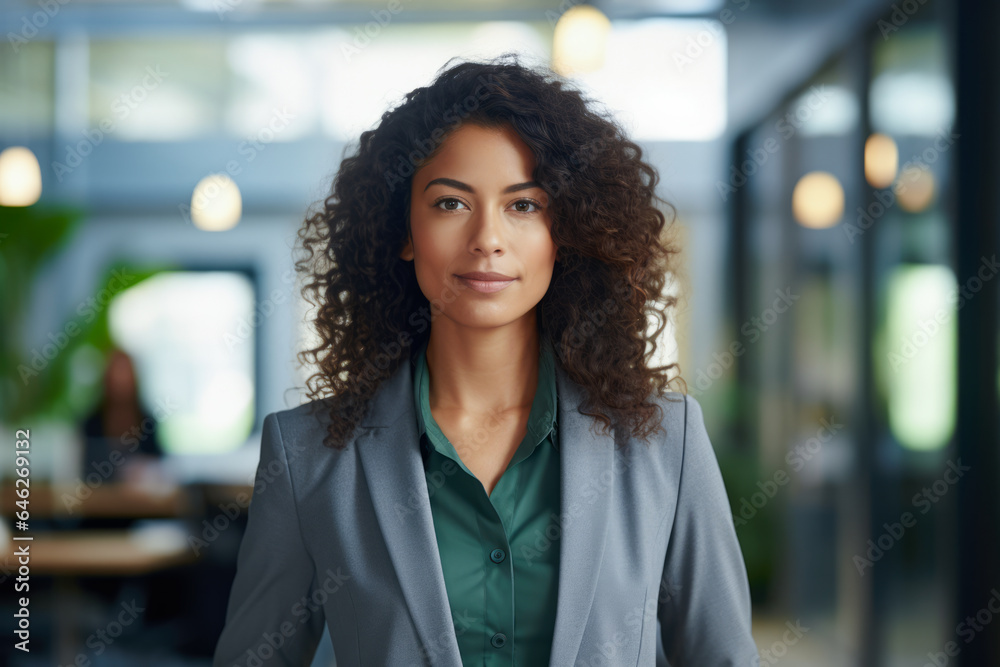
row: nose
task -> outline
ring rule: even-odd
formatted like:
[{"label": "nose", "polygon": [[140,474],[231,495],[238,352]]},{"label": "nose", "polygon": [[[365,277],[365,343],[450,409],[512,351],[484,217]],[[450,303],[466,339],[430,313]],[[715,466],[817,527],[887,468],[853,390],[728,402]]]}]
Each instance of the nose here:
[{"label": "nose", "polygon": [[502,213],[488,207],[481,207],[479,212],[475,213],[471,221],[472,229],[469,245],[469,250],[474,253],[478,252],[490,257],[499,251],[500,256],[506,251],[507,241],[505,235],[506,228]]}]

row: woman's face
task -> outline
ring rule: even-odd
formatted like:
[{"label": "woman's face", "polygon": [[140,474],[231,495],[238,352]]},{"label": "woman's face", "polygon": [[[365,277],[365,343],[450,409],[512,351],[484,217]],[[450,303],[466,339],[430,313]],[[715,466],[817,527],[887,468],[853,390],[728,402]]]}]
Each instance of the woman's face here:
[{"label": "woman's face", "polygon": [[[513,129],[489,129],[466,123],[445,138],[436,156],[414,174],[411,186],[411,236],[399,257],[414,261],[416,277],[422,292],[439,312],[458,325],[480,328],[504,326],[530,314],[549,288],[557,250],[550,234],[549,202],[545,191],[531,180],[535,157]],[[478,281],[460,276],[476,272],[494,272],[509,277],[503,280]]]}]

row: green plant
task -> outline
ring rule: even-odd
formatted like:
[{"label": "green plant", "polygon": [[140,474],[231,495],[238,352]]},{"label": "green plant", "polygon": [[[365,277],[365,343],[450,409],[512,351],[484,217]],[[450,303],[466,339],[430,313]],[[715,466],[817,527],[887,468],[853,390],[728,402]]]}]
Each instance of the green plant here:
[{"label": "green plant", "polygon": [[41,269],[70,239],[84,213],[80,209],[64,208],[45,209],[36,205],[22,208],[0,207],[0,352],[3,362],[0,372],[0,419],[8,423],[21,423],[38,416],[75,420],[92,407],[100,391],[100,377],[107,354],[114,344],[109,328],[108,306],[115,295],[170,267],[161,266],[137,268],[125,259],[110,262],[90,298],[68,314],[62,327],[50,333],[44,340],[25,342],[21,340],[22,323],[28,311],[31,291]]},{"label": "green plant", "polygon": [[40,205],[25,207],[0,207],[0,354],[3,362],[0,369],[0,417],[6,421],[16,421],[28,414],[42,413],[51,402],[57,381],[54,373],[48,374],[37,383],[23,381],[17,370],[23,363],[21,328],[38,271],[55,252],[67,243],[83,214],[82,210],[71,208],[47,208]]}]

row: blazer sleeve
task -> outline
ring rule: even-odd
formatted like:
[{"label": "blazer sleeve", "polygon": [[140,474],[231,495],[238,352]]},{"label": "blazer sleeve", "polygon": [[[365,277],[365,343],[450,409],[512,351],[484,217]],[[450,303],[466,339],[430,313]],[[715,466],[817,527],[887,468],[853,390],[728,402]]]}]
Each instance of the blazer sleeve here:
[{"label": "blazer sleeve", "polygon": [[706,431],[701,407],[695,398],[685,394],[685,412],[682,461],[676,506],[661,583],[657,609],[663,647],[670,667],[744,667],[756,664],[759,657],[751,632],[751,600],[746,569],[718,462]]},{"label": "blazer sleeve", "polygon": [[276,413],[266,415],[263,424],[260,458],[256,472],[253,493],[248,507],[247,524],[237,556],[237,570],[228,601],[225,625],[215,649],[213,667],[260,665],[264,667],[309,666],[322,636],[325,619],[323,609],[310,601],[317,586],[316,567],[303,542],[286,452]]}]

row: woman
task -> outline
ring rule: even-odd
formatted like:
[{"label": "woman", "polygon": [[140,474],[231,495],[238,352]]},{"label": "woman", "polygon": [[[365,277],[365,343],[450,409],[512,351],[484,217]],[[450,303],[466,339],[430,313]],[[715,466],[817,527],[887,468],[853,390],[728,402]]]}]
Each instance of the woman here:
[{"label": "woman", "polygon": [[[304,292],[316,309],[320,344],[299,355],[320,369],[309,379],[312,402],[266,416],[254,493],[215,665],[309,664],[326,623],[338,665],[634,665],[711,666],[755,664],[747,576],[723,483],[696,399],[667,389],[671,367],[648,367],[671,299],[662,295],[674,248],[663,243],[665,217],[656,206],[656,173],[613,120],[589,108],[581,94],[547,70],[524,67],[512,53],[490,62],[456,64],[383,115],[377,128],[362,133],[357,153],[344,159],[324,208],[308,219],[299,234],[307,253],[296,265],[309,276]],[[656,332],[646,330],[650,315],[660,319]]]},{"label": "woman", "polygon": [[141,403],[136,371],[131,356],[122,349],[114,348],[110,351],[103,379],[104,392],[101,400],[83,421],[81,428],[84,444],[84,453],[80,474],[81,480],[97,471],[101,482],[124,482],[137,484],[156,475],[156,463],[164,454],[158,437],[156,420]]}]

